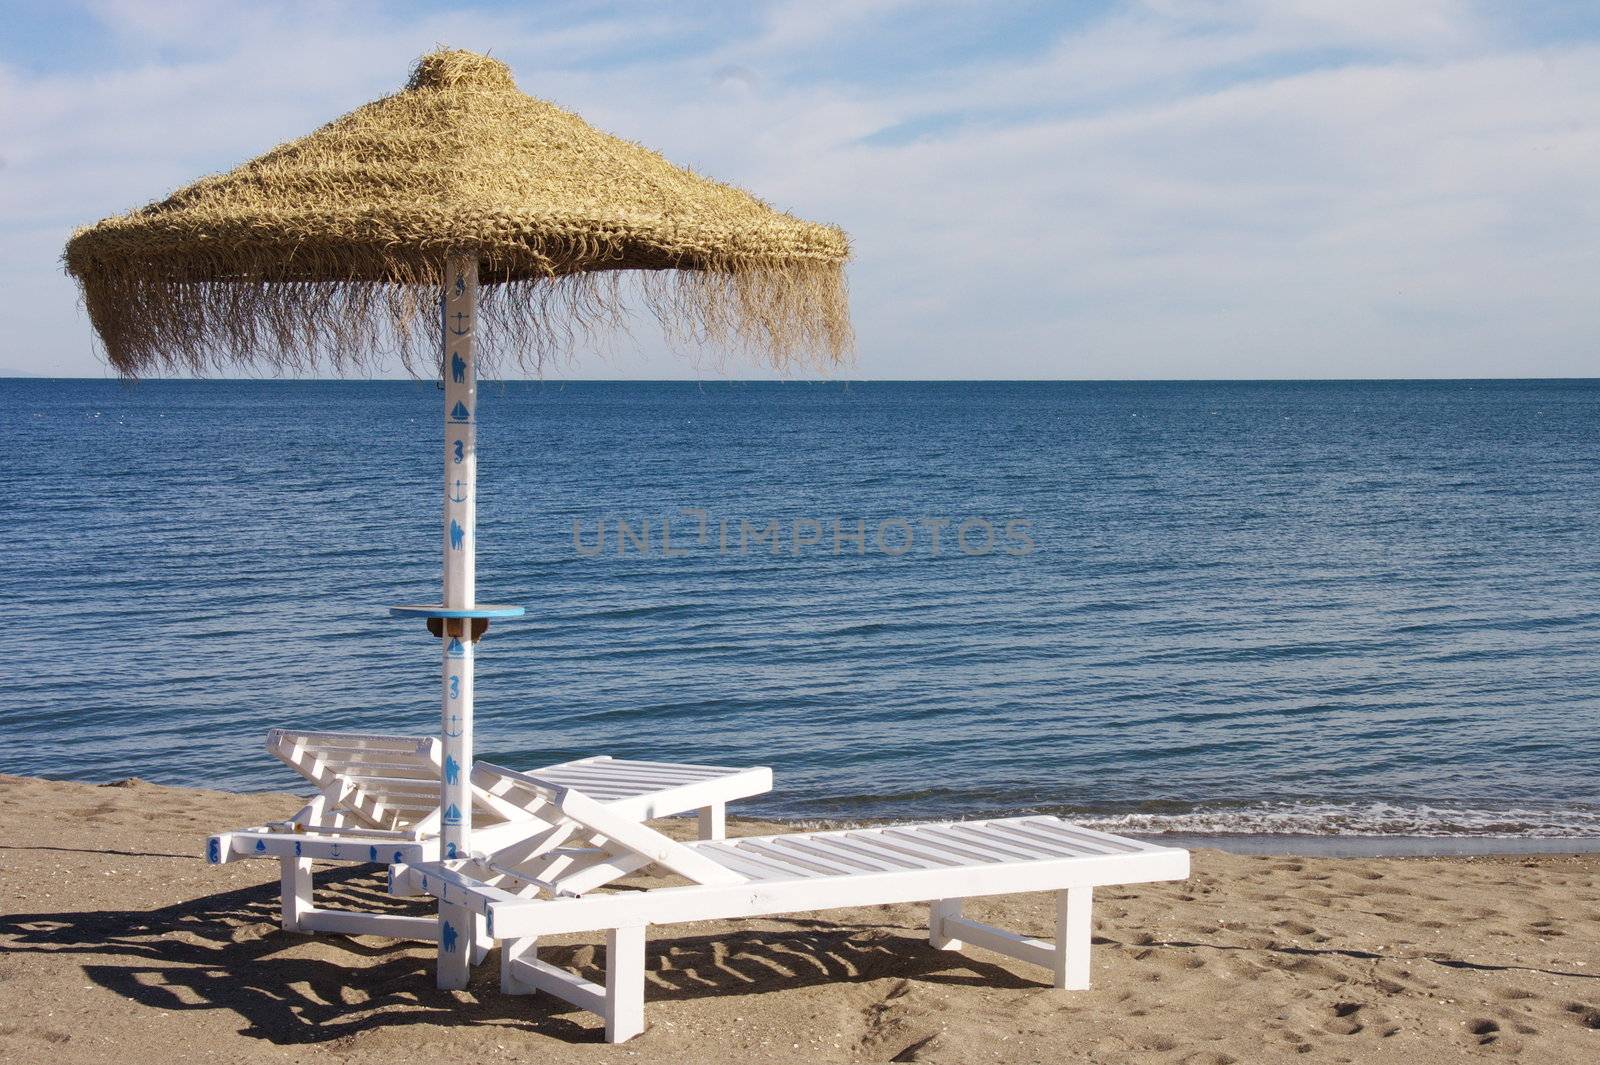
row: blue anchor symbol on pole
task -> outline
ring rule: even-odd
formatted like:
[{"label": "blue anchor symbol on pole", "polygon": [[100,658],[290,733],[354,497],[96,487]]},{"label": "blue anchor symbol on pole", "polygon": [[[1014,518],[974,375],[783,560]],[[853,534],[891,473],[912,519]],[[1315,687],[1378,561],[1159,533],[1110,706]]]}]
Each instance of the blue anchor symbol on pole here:
[{"label": "blue anchor symbol on pole", "polygon": [[467,335],[468,331],[465,324],[467,317],[464,313],[458,311],[455,315],[451,316],[454,320],[455,324],[449,328],[452,334],[458,336],[463,336]]},{"label": "blue anchor symbol on pole", "polygon": [[462,736],[464,732],[459,723],[459,715],[452,713],[449,717],[447,726],[444,730],[444,735],[451,738]]},{"label": "blue anchor symbol on pole", "polygon": [[464,482],[459,479],[453,482],[454,490],[449,497],[450,501],[456,503],[463,503],[467,501],[467,495],[464,489]]}]

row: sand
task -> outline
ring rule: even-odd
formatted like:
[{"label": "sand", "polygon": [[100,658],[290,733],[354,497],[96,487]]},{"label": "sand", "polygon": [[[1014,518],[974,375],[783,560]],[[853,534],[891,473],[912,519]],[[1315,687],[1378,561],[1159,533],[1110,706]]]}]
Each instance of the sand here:
[{"label": "sand", "polygon": [[[293,798],[168,788],[136,782],[99,786],[0,776],[0,1059],[9,1062],[501,1062],[929,1061],[934,1062],[1450,1062],[1473,1059],[1560,1063],[1600,1062],[1600,855],[1429,859],[1286,859],[1197,850],[1190,882],[1097,893],[1092,991],[1064,993],[1045,986],[1039,970],[989,954],[934,951],[927,944],[923,906],[878,907],[788,918],[651,929],[646,1034],[620,1047],[600,1044],[597,1018],[552,999],[501,996],[492,956],[465,993],[434,990],[430,952],[412,943],[285,934],[276,925],[276,864],[255,860],[212,868],[200,858],[207,833],[288,814]],[[319,903],[355,902],[417,912],[419,902],[388,899],[371,867],[332,869]],[[975,916],[1035,936],[1051,930],[1046,897],[1019,896],[970,904]],[[596,938],[565,937],[544,956],[593,972]],[[732,824],[734,834],[771,829],[748,820]]]}]

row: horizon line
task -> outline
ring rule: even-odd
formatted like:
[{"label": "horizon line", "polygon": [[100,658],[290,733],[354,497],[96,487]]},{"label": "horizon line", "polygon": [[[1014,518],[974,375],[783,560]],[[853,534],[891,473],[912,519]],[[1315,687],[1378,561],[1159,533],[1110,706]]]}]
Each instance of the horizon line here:
[{"label": "horizon line", "polygon": [[[1147,377],[1125,378],[1101,377],[879,378],[815,377],[773,378],[735,377],[545,378],[541,377],[479,378],[479,384],[536,384],[545,385],[608,384],[848,385],[855,384],[1111,384],[1390,383],[1517,382],[1577,382],[1600,381],[1599,373],[1592,375],[1522,377],[1510,376],[1371,377]],[[370,384],[412,383],[437,384],[433,377],[404,376],[382,377],[245,377],[233,376],[124,378],[114,375],[52,375],[0,370],[0,381],[110,381],[132,385],[151,383]]]}]

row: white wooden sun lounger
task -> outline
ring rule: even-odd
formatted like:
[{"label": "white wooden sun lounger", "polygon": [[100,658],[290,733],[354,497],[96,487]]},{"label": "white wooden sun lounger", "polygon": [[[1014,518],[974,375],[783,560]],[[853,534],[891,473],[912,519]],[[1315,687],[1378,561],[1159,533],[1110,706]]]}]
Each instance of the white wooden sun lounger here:
[{"label": "white wooden sun lounger", "polygon": [[[514,994],[544,991],[604,1017],[607,1041],[621,1042],[643,1031],[644,932],[652,925],[920,901],[930,901],[930,940],[935,947],[958,950],[967,943],[1046,967],[1058,988],[1083,989],[1089,985],[1090,917],[1093,887],[1185,879],[1190,869],[1188,851],[1087,830],[1052,815],[682,842],[618,815],[577,788],[491,766],[480,767],[505,795],[539,794],[584,835],[584,846],[573,846],[574,833],[557,824],[548,832],[548,847],[531,838],[512,850],[467,860],[391,865],[390,891],[398,895],[426,893],[440,899],[442,909],[481,915],[488,937],[501,943],[501,990]],[[963,899],[1037,891],[1057,892],[1057,930],[1052,942],[1028,938],[963,917]],[[536,958],[538,937],[588,931],[606,931],[605,984],[599,985]],[[597,891],[611,880],[649,865],[685,877],[691,885],[619,892]]]},{"label": "white wooden sun lounger", "polygon": [[[313,904],[312,860],[357,863],[427,862],[440,860],[440,773],[455,770],[441,765],[441,744],[436,737],[272,730],[266,748],[320,789],[298,812],[284,821],[216,834],[208,840],[207,859],[214,864],[249,858],[277,858],[282,866],[282,924],[287,931],[378,935],[429,940],[440,937],[440,923],[437,918],[316,908]],[[713,840],[724,836],[725,803],[770,791],[773,776],[767,767],[741,768],[623,760],[601,756],[570,761],[536,770],[542,778],[582,787],[621,820],[634,821],[698,812],[700,837]],[[495,773],[479,770],[473,777],[475,840],[487,847],[504,846],[549,825],[554,812],[536,796],[521,792],[524,805],[492,793],[479,783],[495,784]]]}]

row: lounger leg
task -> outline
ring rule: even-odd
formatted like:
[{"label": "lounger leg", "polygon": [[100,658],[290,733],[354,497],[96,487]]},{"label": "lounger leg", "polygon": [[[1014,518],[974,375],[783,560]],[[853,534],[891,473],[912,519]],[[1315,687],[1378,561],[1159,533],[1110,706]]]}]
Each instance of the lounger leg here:
[{"label": "lounger leg", "polygon": [[1090,954],[1092,898],[1093,887],[1079,887],[1058,892],[1058,903],[1054,982],[1056,987],[1074,990],[1087,989],[1090,985]]},{"label": "lounger leg", "polygon": [[313,907],[312,860],[290,856],[280,857],[281,869],[281,891],[282,925],[286,931],[304,931],[301,920]]},{"label": "lounger leg", "polygon": [[473,914],[471,918],[471,924],[473,932],[473,944],[471,954],[470,965],[475,966],[481,964],[494,945],[493,938],[487,934],[487,923],[482,914]]},{"label": "lounger leg", "polygon": [[536,989],[517,979],[512,971],[512,962],[516,960],[532,961],[536,959],[536,938],[531,936],[505,940],[501,944],[501,961],[500,965],[502,993],[510,995],[532,994]]},{"label": "lounger leg", "polygon": [[460,906],[441,903],[439,909],[439,937],[436,982],[439,989],[454,990],[467,988],[470,977],[470,958],[473,946],[473,913]]},{"label": "lounger leg", "polygon": [[607,936],[605,999],[605,1037],[607,1042],[620,1043],[642,1032],[644,1028],[644,925],[610,929]]},{"label": "lounger leg", "polygon": [[698,816],[699,840],[721,840],[725,838],[725,803],[716,803],[700,809]]},{"label": "lounger leg", "polygon": [[956,951],[961,951],[963,944],[961,940],[947,936],[944,924],[945,918],[960,917],[962,913],[962,898],[935,900],[930,905],[929,936],[930,943],[934,948]]}]

